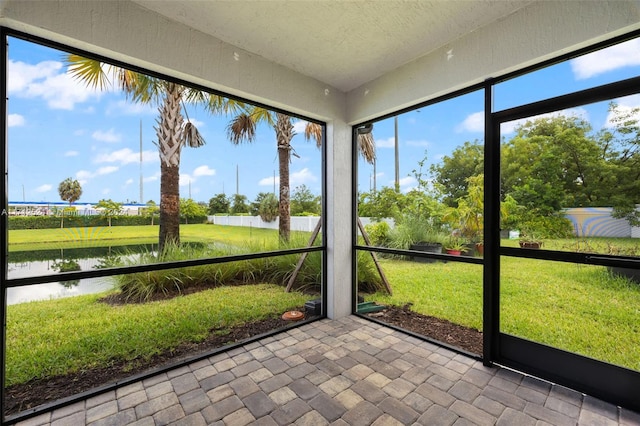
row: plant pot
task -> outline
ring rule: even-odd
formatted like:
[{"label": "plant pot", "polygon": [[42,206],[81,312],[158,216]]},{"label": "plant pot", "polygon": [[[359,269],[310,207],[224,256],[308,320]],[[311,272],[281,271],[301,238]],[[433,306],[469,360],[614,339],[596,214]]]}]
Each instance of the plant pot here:
[{"label": "plant pot", "polygon": [[477,251],[480,256],[483,256],[484,252],[484,244],[482,243],[476,243],[475,246],[476,251]]},{"label": "plant pot", "polygon": [[462,252],[460,251],[462,250],[456,250],[448,249],[447,248],[446,253],[451,255],[460,256]]},{"label": "plant pot", "polygon": [[542,246],[542,242],[536,241],[520,241],[519,244],[521,248],[538,249],[540,249]]},{"label": "plant pot", "polygon": [[471,243],[468,243],[464,245],[466,247],[461,251],[462,256],[473,257],[475,256],[476,248],[475,244]]},{"label": "plant pot", "polygon": [[[440,254],[442,253],[442,244],[438,243],[420,242],[410,246],[410,250],[420,251],[424,252]],[[425,258],[417,257],[412,257],[412,261],[423,263],[432,263],[437,261],[434,259]]]}]

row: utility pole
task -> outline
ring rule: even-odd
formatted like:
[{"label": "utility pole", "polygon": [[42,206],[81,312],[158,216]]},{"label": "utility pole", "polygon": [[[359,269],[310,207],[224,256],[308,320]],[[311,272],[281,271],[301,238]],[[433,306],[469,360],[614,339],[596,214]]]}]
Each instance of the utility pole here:
[{"label": "utility pole", "polygon": [[143,205],[143,162],[142,141],[142,122],[140,119],[140,134],[139,139],[140,149],[139,147],[140,154],[139,152],[140,158],[140,171],[139,192],[139,203]]},{"label": "utility pole", "polygon": [[394,125],[395,131],[394,135],[395,143],[395,181],[395,191],[400,193],[399,172],[399,150],[398,127],[398,116],[394,116]]}]

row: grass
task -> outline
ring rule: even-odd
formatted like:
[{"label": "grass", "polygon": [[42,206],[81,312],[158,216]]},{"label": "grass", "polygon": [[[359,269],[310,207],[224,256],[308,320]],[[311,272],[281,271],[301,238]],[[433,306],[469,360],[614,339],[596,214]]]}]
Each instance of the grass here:
[{"label": "grass", "polygon": [[[43,250],[53,248],[74,248],[158,243],[159,226],[154,225],[128,226],[109,227],[24,230],[9,230],[9,251]],[[218,241],[222,241],[228,244],[244,243],[248,241],[269,243],[277,240],[278,236],[277,230],[245,227],[236,227],[208,224],[195,224],[191,225],[180,225],[181,241],[210,243]],[[291,232],[294,236],[303,233]]]},{"label": "grass", "polygon": [[243,286],[223,287],[158,302],[113,306],[98,302],[99,295],[91,295],[41,302],[34,302],[8,306],[7,311],[6,352],[6,386],[21,383],[33,378],[40,378],[108,365],[115,360],[147,359],[153,355],[175,347],[183,342],[197,342],[203,340],[212,328],[227,328],[247,322],[262,319],[304,304],[311,297],[297,292],[285,293],[281,286],[262,284]]},{"label": "grass", "polygon": [[[501,262],[501,331],[520,337],[632,369],[640,371],[640,285],[611,275],[605,267],[577,265],[529,259],[503,258]],[[393,297],[380,292],[367,296],[365,300],[401,306],[411,302],[413,311],[449,320],[458,324],[478,329],[482,328],[482,266],[450,262],[425,264],[402,261],[381,260],[381,263],[394,291]]]},{"label": "grass", "polygon": [[[240,275],[240,282],[255,284],[233,287],[225,286],[165,301],[115,307],[97,302],[98,295],[7,306],[7,385],[24,382],[34,377],[44,377],[105,365],[118,359],[146,358],[184,342],[202,340],[211,327],[228,327],[250,321],[303,304],[312,296],[283,292],[282,283],[298,259],[296,255],[229,263],[221,270],[221,265],[210,265],[210,269],[184,268],[177,276],[166,270],[154,275],[167,278],[171,282],[184,282],[187,276],[196,283],[215,271],[208,279],[217,279],[221,285]],[[501,330],[507,333],[640,371],[640,285],[610,275],[604,267],[582,266],[529,259],[503,258],[501,265]],[[482,266],[452,262],[431,264],[381,259],[381,263],[394,291],[393,297],[379,291],[366,298],[384,304],[403,305],[411,302],[413,310],[477,329],[482,328]],[[84,247],[114,244],[121,241],[157,241],[157,226],[106,228],[100,231],[85,228],[73,230],[10,231],[10,250],[42,249],[43,245]],[[277,231],[212,225],[182,225],[181,230],[182,241],[196,241],[245,253],[277,249]],[[593,251],[608,253],[621,249],[626,253],[633,253],[639,243],[631,239],[545,240],[545,249]],[[368,253],[361,250],[358,254],[358,278],[361,289],[374,274]],[[315,265],[301,272],[312,282],[319,282],[320,253],[311,253],[306,263]],[[295,233],[293,246],[305,246],[309,233]],[[154,274],[150,273],[136,276],[142,283]],[[504,240],[505,245],[517,246],[517,240]],[[265,284],[265,280],[272,280],[282,285]],[[187,259],[199,255],[184,252]]]}]

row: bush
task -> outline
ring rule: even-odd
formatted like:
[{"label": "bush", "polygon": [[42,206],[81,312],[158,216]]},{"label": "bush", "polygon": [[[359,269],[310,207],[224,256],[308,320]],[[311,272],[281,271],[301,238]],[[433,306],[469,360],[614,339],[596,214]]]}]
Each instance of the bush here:
[{"label": "bush", "polygon": [[[127,300],[141,302],[149,300],[156,294],[168,293],[177,291],[181,293],[190,288],[203,286],[212,287],[231,285],[269,283],[286,286],[301,256],[297,255],[276,256],[215,264],[113,276],[119,289]],[[271,246],[266,246],[263,242],[234,247],[230,245],[214,246],[167,245],[163,254],[157,255],[153,250],[137,255],[122,255],[121,259],[128,266],[151,263],[176,261],[270,251],[288,248],[279,246],[277,241]],[[295,280],[295,290],[300,291],[317,292],[320,288],[322,273],[322,253],[315,252],[308,254]],[[375,292],[382,290],[382,281],[376,270],[370,255],[366,252],[358,252],[358,280],[363,291]],[[288,247],[297,248],[307,245],[306,235],[301,235],[297,238],[293,237]]]},{"label": "bush", "polygon": [[568,219],[562,216],[556,215],[550,216],[539,216],[533,217],[525,221],[521,226],[521,231],[523,231],[526,236],[534,235],[540,238],[553,239],[570,238],[574,236],[574,232],[572,222]]},{"label": "bush", "polygon": [[365,226],[365,230],[369,237],[373,246],[381,246],[383,247],[388,246],[389,238],[389,233],[391,229],[387,222],[382,221],[380,222],[371,223]]},{"label": "bush", "polygon": [[[105,216],[91,215],[75,215],[62,217],[58,216],[9,216],[9,229],[15,230],[34,229],[47,229],[60,228],[62,222],[64,228],[88,227],[94,227],[109,226],[108,220]],[[132,226],[147,225],[151,224],[152,217],[136,216],[127,216],[123,215],[112,218],[111,226]],[[202,223],[206,222],[207,217],[203,216],[190,219],[190,223]],[[158,223],[158,216],[155,216],[153,223]]]}]

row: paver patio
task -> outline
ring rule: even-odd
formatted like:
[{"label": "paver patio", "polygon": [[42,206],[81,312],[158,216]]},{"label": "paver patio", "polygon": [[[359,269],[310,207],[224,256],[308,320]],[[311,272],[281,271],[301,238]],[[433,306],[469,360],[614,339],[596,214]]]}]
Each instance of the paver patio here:
[{"label": "paver patio", "polygon": [[18,423],[22,426],[33,425],[73,426],[80,425],[244,425],[413,425],[640,425],[640,414],[547,382],[502,368],[488,368],[476,360],[358,317],[351,316],[342,319],[317,321],[208,358]]}]

